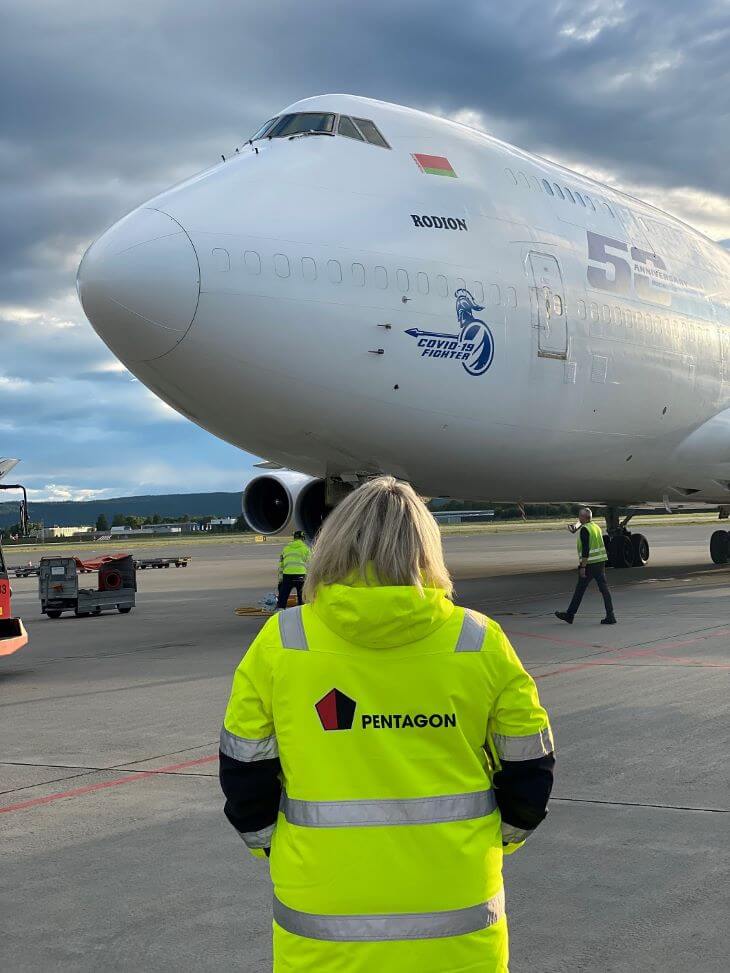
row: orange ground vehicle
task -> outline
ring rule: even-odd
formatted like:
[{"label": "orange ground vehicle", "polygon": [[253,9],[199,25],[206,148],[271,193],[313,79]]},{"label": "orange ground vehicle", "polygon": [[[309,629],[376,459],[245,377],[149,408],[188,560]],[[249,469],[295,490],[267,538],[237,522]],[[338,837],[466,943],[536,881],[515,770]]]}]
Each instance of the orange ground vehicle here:
[{"label": "orange ground vehicle", "polygon": [[1,545],[0,546],[0,656],[10,655],[17,651],[27,644],[28,638],[26,631],[20,618],[13,618],[11,607],[11,590]]}]

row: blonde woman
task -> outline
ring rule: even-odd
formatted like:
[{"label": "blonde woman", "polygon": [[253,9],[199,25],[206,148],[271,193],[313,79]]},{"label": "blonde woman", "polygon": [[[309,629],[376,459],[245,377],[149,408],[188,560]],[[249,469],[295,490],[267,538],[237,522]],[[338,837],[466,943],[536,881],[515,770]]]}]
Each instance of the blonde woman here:
[{"label": "blonde woman", "polygon": [[485,616],[454,606],[437,523],[409,485],[380,476],[351,493],[327,519],[313,549],[306,584],[307,605],[287,610],[267,621],[237,669],[221,735],[220,776],[226,798],[225,813],[254,856],[270,859],[274,893],[274,973],[501,973],[508,969],[508,945],[502,874],[502,856],[517,849],[545,816],[554,762],[550,725],[534,685],[499,626]]}]

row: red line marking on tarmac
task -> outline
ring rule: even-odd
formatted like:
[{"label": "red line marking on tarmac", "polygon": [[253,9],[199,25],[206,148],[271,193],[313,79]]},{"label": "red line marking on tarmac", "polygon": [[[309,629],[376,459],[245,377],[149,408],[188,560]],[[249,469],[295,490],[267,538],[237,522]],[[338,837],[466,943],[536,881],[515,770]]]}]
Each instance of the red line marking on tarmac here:
[{"label": "red line marking on tarmac", "polygon": [[669,641],[657,643],[651,647],[655,650],[660,649],[668,649],[690,645],[700,642],[722,637],[726,637],[730,636],[730,629],[718,629],[705,634],[700,634],[693,638],[680,641]]},{"label": "red line marking on tarmac", "polygon": [[[709,667],[723,669],[730,668],[730,664],[710,662],[702,660],[698,660],[682,656],[675,656],[659,651],[659,648],[663,648],[667,646],[660,646],[656,648],[628,648],[620,653],[616,658],[620,660],[635,658],[639,658],[650,657],[665,661],[672,662],[685,667]],[[674,647],[671,644],[667,647]]]},{"label": "red line marking on tarmac", "polygon": [[553,636],[524,632],[512,629],[509,634],[523,637],[550,641],[562,645],[593,649],[602,648],[601,656],[613,655],[613,660],[607,659],[585,661],[537,675],[534,679],[540,679],[581,670],[591,667],[605,665],[609,666],[620,660],[650,656],[686,666],[699,667],[709,667],[723,669],[730,668],[729,664],[701,661],[659,653],[661,649],[667,650],[692,645],[715,638],[724,637],[730,634],[730,629],[721,629],[684,640],[661,642],[649,647],[607,647],[594,644],[562,639]]},{"label": "red line marking on tarmac", "polygon": [[546,678],[556,675],[560,675],[608,663],[592,662],[585,662],[583,663],[569,666],[533,676],[535,680]]},{"label": "red line marking on tarmac", "polygon": [[730,669],[730,665],[693,660],[688,658],[662,655],[648,651],[642,652],[625,651],[614,659],[587,661],[540,674],[534,675],[533,679],[537,680],[595,667],[609,667],[621,664],[622,660],[637,657],[646,657],[651,655],[659,659],[675,663],[680,667],[689,668],[696,668],[703,667],[707,668]]},{"label": "red line marking on tarmac", "polygon": [[572,640],[563,639],[552,636],[533,633],[529,633],[513,629],[509,629],[509,634],[529,638],[549,641],[564,645],[582,648],[601,649],[607,649],[607,651],[616,651],[618,650],[595,643],[588,643]]},{"label": "red line marking on tarmac", "polygon": [[0,813],[7,813],[26,809],[54,802],[63,799],[81,796],[98,791],[139,781],[157,775],[170,773],[219,759],[217,754],[183,762],[152,770],[142,771],[109,781],[102,782],[77,788],[63,792],[59,792],[42,797],[32,799],[16,804],[0,807]]}]

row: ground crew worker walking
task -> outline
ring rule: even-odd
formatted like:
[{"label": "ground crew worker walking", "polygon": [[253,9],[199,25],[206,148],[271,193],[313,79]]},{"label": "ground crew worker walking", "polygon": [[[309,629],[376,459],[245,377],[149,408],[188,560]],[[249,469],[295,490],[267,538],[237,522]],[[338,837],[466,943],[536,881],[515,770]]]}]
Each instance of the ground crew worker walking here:
[{"label": "ground crew worker walking", "polygon": [[554,767],[552,733],[534,684],[496,621],[454,605],[437,524],[410,486],[381,476],[348,495],[326,520],[313,551],[305,589],[309,604],[289,609],[267,621],[236,671],[220,739],[220,772],[226,815],[255,857],[270,858],[274,892],[274,973],[505,973],[508,968],[508,940],[502,872],[502,856],[517,850],[545,816]]},{"label": "ground crew worker walking", "polygon": [[279,569],[279,583],[277,608],[282,609],[286,607],[292,588],[296,589],[298,605],[303,604],[303,587],[307,571],[307,566],[310,555],[310,550],[304,539],[304,533],[300,531],[294,531],[293,540],[284,547],[280,556]]},{"label": "ground crew worker walking", "polygon": [[601,529],[592,519],[592,511],[585,506],[579,512],[580,528],[570,525],[570,529],[577,534],[577,543],[579,562],[579,576],[570,605],[566,612],[556,611],[555,616],[571,625],[585,592],[592,579],[595,581],[603,597],[606,615],[601,621],[601,624],[609,625],[616,624],[611,594],[608,586],[605,568],[608,558]]}]

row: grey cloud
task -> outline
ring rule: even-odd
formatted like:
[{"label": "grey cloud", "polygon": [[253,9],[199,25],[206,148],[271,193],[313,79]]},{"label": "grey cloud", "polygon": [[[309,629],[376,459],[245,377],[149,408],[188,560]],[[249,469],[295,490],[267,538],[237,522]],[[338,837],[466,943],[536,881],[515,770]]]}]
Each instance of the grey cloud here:
[{"label": "grey cloud", "polygon": [[725,164],[730,140],[724,121],[730,104],[729,17],[727,4],[702,0],[688,9],[684,0],[587,3],[567,0],[550,7],[525,0],[498,7],[474,1],[449,4],[427,0],[347,6],[331,1],[232,4],[218,0],[196,7],[165,0],[150,0],[144,5],[79,3],[45,5],[42,17],[24,1],[10,0],[5,13],[7,49],[0,61],[0,82],[3,92],[0,219],[13,229],[0,244],[3,292],[15,296],[62,292],[69,278],[44,265],[33,246],[47,236],[70,248],[79,246],[132,206],[183,173],[196,171],[231,149],[265,117],[289,101],[325,90],[347,90],[448,112],[467,108],[482,112],[497,132],[528,148],[600,164],[634,183],[692,186],[728,195],[730,181]]}]

